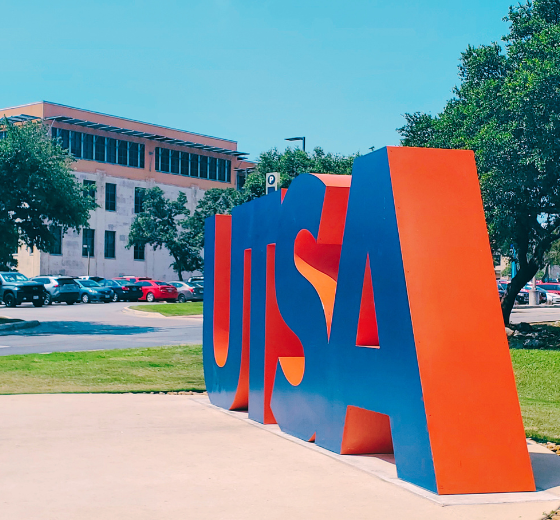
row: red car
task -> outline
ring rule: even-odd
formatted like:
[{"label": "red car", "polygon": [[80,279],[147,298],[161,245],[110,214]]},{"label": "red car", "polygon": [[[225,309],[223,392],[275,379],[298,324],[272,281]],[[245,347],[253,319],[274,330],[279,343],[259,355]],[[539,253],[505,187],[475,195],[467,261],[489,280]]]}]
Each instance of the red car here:
[{"label": "red car", "polygon": [[549,292],[560,295],[560,283],[547,282],[543,283],[537,284],[537,288],[541,288],[544,289]]},{"label": "red car", "polygon": [[135,285],[140,286],[144,295],[138,300],[151,302],[159,300],[163,300],[172,303],[177,302],[178,294],[177,288],[171,285],[167,282],[155,280],[138,280]]}]

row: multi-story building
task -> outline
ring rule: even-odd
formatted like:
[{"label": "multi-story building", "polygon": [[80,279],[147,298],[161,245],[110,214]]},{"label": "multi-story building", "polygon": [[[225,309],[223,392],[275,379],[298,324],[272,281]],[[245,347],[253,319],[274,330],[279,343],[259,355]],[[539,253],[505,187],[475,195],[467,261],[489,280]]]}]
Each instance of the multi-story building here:
[{"label": "multi-story building", "polygon": [[17,255],[19,271],[29,276],[57,274],[75,276],[87,274],[106,277],[126,275],[148,276],[157,279],[169,280],[177,278],[170,266],[172,259],[166,250],[155,251],[149,246],[126,249],[131,222],[141,209],[144,190],[157,186],[163,190],[166,197],[175,200],[180,192],[186,193],[191,213],[207,189],[235,187],[240,184],[236,173],[249,171],[255,164],[242,160],[246,154],[239,152],[235,141],[207,136],[47,102],[40,102],[0,110],[0,117],[6,117],[15,123],[31,120],[41,120],[49,126],[52,136],[77,159],[73,165],[74,173],[86,192],[94,194],[98,207],[91,215],[89,228],[70,232],[61,237],[54,252],[49,254],[21,247]]}]

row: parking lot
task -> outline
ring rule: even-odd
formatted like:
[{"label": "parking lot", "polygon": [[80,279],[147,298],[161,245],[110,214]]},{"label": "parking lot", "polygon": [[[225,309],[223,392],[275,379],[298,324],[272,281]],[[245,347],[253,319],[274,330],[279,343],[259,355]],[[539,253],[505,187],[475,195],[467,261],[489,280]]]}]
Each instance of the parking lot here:
[{"label": "parking lot", "polygon": [[[38,309],[27,303],[14,308],[0,307],[0,316],[28,320],[38,320],[41,324],[35,328],[14,331],[0,336],[0,355],[39,353],[145,347],[155,346],[202,343],[202,317],[196,316],[163,318],[156,315],[143,316],[124,311],[131,303],[108,303],[78,304],[71,306],[64,304],[53,304]],[[560,321],[560,306],[551,306],[543,305],[535,308],[519,306],[512,311],[511,323],[551,321]],[[146,305],[141,302],[132,305]]]},{"label": "parking lot", "polygon": [[[37,309],[30,304],[24,304],[15,308],[0,307],[0,316],[28,320],[38,320],[40,325],[34,328],[15,331],[5,335],[0,335],[0,355],[108,349],[129,348],[184,344],[202,344],[202,317],[163,318],[156,316],[145,317],[122,311],[131,304],[124,302],[118,303],[106,303],[78,304],[71,306],[64,304],[54,304]],[[141,302],[131,305],[143,305]]]}]

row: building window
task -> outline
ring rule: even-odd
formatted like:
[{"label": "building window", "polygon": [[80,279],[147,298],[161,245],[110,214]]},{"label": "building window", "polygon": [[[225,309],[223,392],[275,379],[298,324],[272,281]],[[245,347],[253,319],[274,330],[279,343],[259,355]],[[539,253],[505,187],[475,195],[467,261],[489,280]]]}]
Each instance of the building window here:
[{"label": "building window", "polygon": [[145,145],[121,140],[117,140],[80,132],[70,131],[52,127],[51,132],[52,138],[57,140],[63,149],[69,150],[71,154],[77,158],[134,167],[144,168]]},{"label": "building window", "polygon": [[83,196],[85,197],[89,197],[95,201],[96,197],[96,182],[91,180],[84,180],[83,183]]},{"label": "building window", "polygon": [[217,180],[217,159],[213,157],[209,157],[208,159],[209,163],[209,179],[213,180]]},{"label": "building window", "polygon": [[107,162],[109,163],[116,164],[117,160],[117,149],[116,140],[114,139],[109,138],[108,140],[107,138]]},{"label": "building window", "polygon": [[90,134],[83,134],[83,157],[84,159],[93,160],[93,138],[94,136]]},{"label": "building window", "polygon": [[145,245],[134,245],[134,260],[145,260]]},{"label": "building window", "polygon": [[54,243],[51,252],[52,255],[62,255],[62,226],[52,226],[51,231],[54,237]]},{"label": "building window", "polygon": [[128,165],[134,167],[138,167],[139,161],[139,148],[138,143],[129,142],[129,161]]},{"label": "building window", "polygon": [[[223,182],[231,182],[231,161],[227,160],[184,152],[159,147],[155,147],[154,157],[155,170],[166,173],[180,174],[186,176],[206,178]],[[141,156],[143,159],[143,149]]]},{"label": "building window", "polygon": [[179,152],[176,150],[170,150],[170,169],[171,173],[178,174],[179,172]]},{"label": "building window", "polygon": [[82,257],[93,257],[95,254],[95,230],[91,229],[83,229]]},{"label": "building window", "polygon": [[94,159],[99,162],[106,162],[106,138],[99,136],[95,136],[95,155]]},{"label": "building window", "polygon": [[160,167],[162,172],[169,172],[170,170],[169,165],[170,167],[170,150],[168,149],[160,149]]},{"label": "building window", "polygon": [[190,176],[197,177],[199,177],[199,156],[196,154],[190,154]]},{"label": "building window", "polygon": [[80,132],[76,132],[70,131],[71,137],[70,136],[71,143],[71,153],[74,157],[78,158],[82,158],[82,135]]},{"label": "building window", "polygon": [[116,184],[106,183],[105,188],[105,209],[108,211],[116,211]]},{"label": "building window", "polygon": [[180,174],[184,176],[188,176],[189,174],[189,154],[185,152],[181,152],[180,155]]},{"label": "building window", "polygon": [[128,143],[125,141],[119,140],[117,141],[118,147],[118,164],[121,165],[128,165]]},{"label": "building window", "polygon": [[208,178],[208,157],[203,155],[199,156],[199,168],[200,166],[199,172],[199,176],[202,178]]},{"label": "building window", "polygon": [[105,231],[105,236],[104,257],[107,259],[114,259],[115,257],[116,231]]},{"label": "building window", "polygon": [[138,214],[142,212],[143,210],[143,204],[145,192],[145,188],[135,187],[134,213]]}]

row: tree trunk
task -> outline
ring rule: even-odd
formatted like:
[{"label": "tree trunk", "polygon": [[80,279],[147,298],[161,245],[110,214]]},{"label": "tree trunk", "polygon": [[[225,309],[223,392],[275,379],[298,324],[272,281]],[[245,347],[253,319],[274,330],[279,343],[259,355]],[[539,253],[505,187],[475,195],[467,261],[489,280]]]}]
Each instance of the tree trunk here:
[{"label": "tree trunk", "polygon": [[535,275],[538,270],[539,266],[531,261],[520,267],[520,269],[512,280],[508,287],[504,296],[501,301],[501,305],[504,323],[506,326],[509,325],[510,316],[515,302],[516,297],[520,291]]}]

